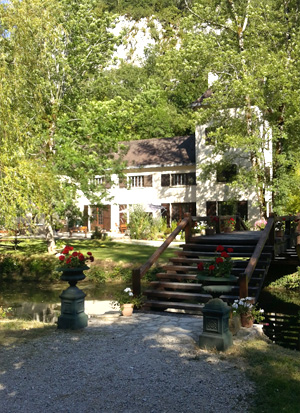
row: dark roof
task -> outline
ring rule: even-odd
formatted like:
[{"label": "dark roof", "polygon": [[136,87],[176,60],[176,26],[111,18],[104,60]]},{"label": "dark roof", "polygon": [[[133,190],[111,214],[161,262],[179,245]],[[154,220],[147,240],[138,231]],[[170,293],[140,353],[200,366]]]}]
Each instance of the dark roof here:
[{"label": "dark roof", "polygon": [[134,166],[141,167],[155,165],[167,166],[170,165],[188,165],[195,164],[195,134],[187,136],[180,136],[169,138],[165,138],[159,139],[159,138],[122,142],[122,144],[129,147],[128,151],[122,160],[127,161],[127,166]]},{"label": "dark roof", "polygon": [[190,104],[191,107],[194,108],[200,107],[203,106],[204,102],[204,100],[211,97],[213,93],[212,89],[208,89],[205,93],[202,94],[200,98],[199,98],[195,101]]}]

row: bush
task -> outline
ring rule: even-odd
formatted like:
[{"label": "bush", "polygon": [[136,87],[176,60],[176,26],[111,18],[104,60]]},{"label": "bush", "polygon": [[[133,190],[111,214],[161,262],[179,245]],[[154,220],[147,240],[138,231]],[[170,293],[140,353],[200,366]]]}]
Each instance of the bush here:
[{"label": "bush", "polygon": [[36,281],[40,280],[51,281],[59,278],[59,274],[56,270],[57,264],[57,258],[53,256],[46,255],[39,255],[25,256],[11,254],[9,255],[4,255],[0,256],[0,280],[12,281],[21,280]]},{"label": "bush", "polygon": [[104,283],[109,281],[118,280],[122,280],[127,282],[131,282],[132,276],[131,278],[132,271],[132,267],[123,267],[119,265],[115,265],[114,263],[110,262],[104,262],[99,260],[94,263],[90,268],[90,270],[86,272],[87,277],[91,279],[97,283]]},{"label": "bush", "polygon": [[142,205],[136,205],[130,213],[128,228],[130,231],[130,238],[135,239],[148,239],[151,233],[151,229],[153,221],[151,216],[144,209]]},{"label": "bush", "polygon": [[300,267],[297,268],[298,272],[284,276],[273,282],[269,285],[270,288],[281,289],[293,290],[300,289]]}]

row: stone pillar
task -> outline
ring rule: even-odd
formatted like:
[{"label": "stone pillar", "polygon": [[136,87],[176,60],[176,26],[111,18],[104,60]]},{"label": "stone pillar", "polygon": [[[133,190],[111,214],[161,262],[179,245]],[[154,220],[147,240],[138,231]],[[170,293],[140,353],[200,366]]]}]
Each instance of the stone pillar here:
[{"label": "stone pillar", "polygon": [[206,348],[210,349],[215,348],[219,351],[225,351],[231,346],[233,342],[231,333],[229,329],[229,317],[231,309],[227,304],[220,299],[216,298],[209,301],[204,307],[202,311],[203,313],[203,334],[199,338],[199,344],[200,348]]}]

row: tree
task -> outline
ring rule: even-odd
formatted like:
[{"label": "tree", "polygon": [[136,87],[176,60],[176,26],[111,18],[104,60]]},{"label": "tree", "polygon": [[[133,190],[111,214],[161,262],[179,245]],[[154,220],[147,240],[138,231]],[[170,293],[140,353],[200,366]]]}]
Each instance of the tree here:
[{"label": "tree", "polygon": [[[299,98],[298,78],[299,24],[299,14],[297,2],[269,0],[263,3],[257,0],[230,0],[216,1],[212,0],[192,1],[184,0],[191,15],[185,21],[186,33],[180,53],[182,60],[188,60],[189,55],[200,56],[206,63],[205,74],[211,73],[217,76],[212,88],[213,93],[211,98],[204,100],[198,115],[198,122],[202,123],[213,122],[216,126],[214,133],[218,143],[215,147],[215,154],[224,152],[231,148],[239,149],[240,156],[244,157],[250,153],[251,171],[241,170],[240,178],[231,184],[256,188],[258,201],[262,214],[266,213],[266,194],[269,189],[274,192],[274,209],[278,208],[280,200],[279,194],[282,189],[280,169],[290,167],[298,134],[299,107],[294,104]],[[267,134],[266,121],[272,131],[273,155],[273,176],[268,173],[267,147],[271,143]],[[195,67],[196,63],[190,60],[190,68]],[[239,108],[233,117],[234,108]],[[293,131],[291,125],[298,127]],[[286,76],[287,71],[292,77]]]},{"label": "tree", "polygon": [[[94,176],[103,172],[107,175],[120,170],[121,164],[107,154],[117,150],[117,134],[101,139],[94,134],[93,123],[82,109],[88,104],[92,97],[93,84],[111,57],[115,41],[108,29],[112,19],[98,10],[96,1],[80,1],[50,0],[46,2],[25,0],[21,2],[13,0],[9,3],[0,5],[1,34],[0,38],[2,49],[0,70],[1,74],[1,101],[6,103],[1,108],[0,117],[1,121],[0,134],[2,151],[0,157],[2,196],[1,200],[2,212],[5,216],[6,224],[13,222],[21,211],[27,212],[33,209],[46,216],[47,222],[51,224],[51,215],[55,209],[56,199],[62,200],[69,197],[70,191],[90,195]],[[98,204],[106,193],[105,185],[97,198]],[[49,237],[49,247],[53,246],[53,237]],[[48,224],[50,235],[52,230]]]}]

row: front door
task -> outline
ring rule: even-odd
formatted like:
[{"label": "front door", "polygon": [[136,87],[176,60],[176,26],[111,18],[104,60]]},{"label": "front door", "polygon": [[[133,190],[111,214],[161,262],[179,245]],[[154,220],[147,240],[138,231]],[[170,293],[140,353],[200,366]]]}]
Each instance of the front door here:
[{"label": "front door", "polygon": [[92,209],[92,213],[91,230],[94,231],[96,227],[109,231],[111,230],[111,206],[109,205],[105,205],[107,206],[99,207],[93,206]]}]

